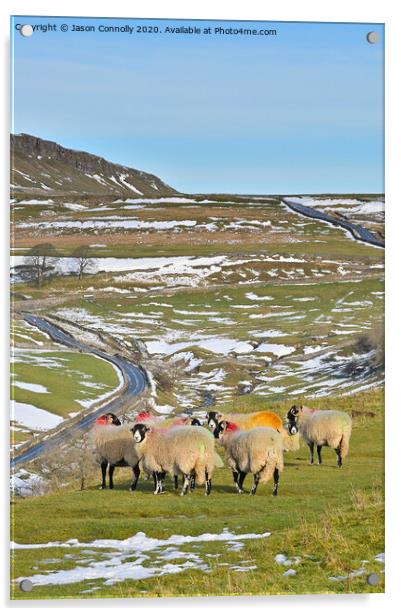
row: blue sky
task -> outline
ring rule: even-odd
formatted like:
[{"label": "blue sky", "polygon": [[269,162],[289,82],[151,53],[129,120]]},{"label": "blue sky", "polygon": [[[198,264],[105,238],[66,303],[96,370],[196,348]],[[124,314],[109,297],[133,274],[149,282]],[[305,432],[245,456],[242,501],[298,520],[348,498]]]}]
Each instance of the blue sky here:
[{"label": "blue sky", "polygon": [[[277,193],[362,192],[383,192],[383,91],[384,31],[382,25],[272,22],[220,22],[180,20],[149,20],[17,17],[12,24],[13,133],[25,132],[55,141],[67,147],[89,151],[116,162],[154,173],[181,192]],[[230,27],[275,28],[278,36],[190,35],[72,32],[72,24],[119,26],[153,25],[164,31],[166,26]],[[31,38],[23,38],[14,26],[21,23],[58,25],[58,32],[35,32]],[[372,30],[380,32],[380,44],[367,44],[366,33]],[[69,32],[60,32],[61,23],[69,26]]]}]

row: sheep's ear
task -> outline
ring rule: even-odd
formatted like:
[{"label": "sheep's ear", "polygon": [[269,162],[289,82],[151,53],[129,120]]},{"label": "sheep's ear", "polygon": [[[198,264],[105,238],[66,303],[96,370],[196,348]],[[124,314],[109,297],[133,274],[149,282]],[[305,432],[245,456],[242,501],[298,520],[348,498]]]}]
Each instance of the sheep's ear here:
[{"label": "sheep's ear", "polygon": [[223,418],[223,414],[221,413],[216,413],[216,418],[218,421],[222,419]]}]

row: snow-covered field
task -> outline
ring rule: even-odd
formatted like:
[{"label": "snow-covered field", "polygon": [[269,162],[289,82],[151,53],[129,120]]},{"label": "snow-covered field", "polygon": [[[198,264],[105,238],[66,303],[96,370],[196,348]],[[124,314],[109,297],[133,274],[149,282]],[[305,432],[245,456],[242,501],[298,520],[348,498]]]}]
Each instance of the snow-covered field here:
[{"label": "snow-covered field", "polygon": [[[334,227],[303,219],[280,204],[280,199],[264,197],[243,198],[243,202],[217,201],[208,198],[178,197],[130,198],[84,205],[72,199],[65,203],[42,203],[58,217],[38,219],[35,209],[27,206],[30,218],[18,220],[19,227],[38,232],[53,228],[58,232],[117,229],[135,233],[174,232],[173,246],[178,241],[174,234],[200,234],[204,231],[234,233],[225,237],[226,246],[244,230],[264,238],[263,248],[245,243],[234,253],[228,250],[211,256],[167,256],[169,251],[158,250],[154,256],[134,258],[95,257],[87,271],[87,285],[81,297],[53,309],[57,315],[101,332],[107,332],[129,346],[138,339],[152,362],[159,362],[178,374],[178,383],[168,397],[153,400],[158,406],[179,411],[200,406],[211,392],[216,403],[227,402],[234,397],[251,392],[275,399],[290,396],[321,396],[379,384],[382,380],[369,369],[372,359],[368,351],[348,347],[350,343],[373,329],[383,308],[382,286],[378,278],[383,267],[380,253],[374,249],[367,259],[359,246],[353,255],[354,238],[344,256],[336,250],[337,241],[345,241],[343,232]],[[297,201],[311,206],[377,213],[383,208],[383,202],[341,197],[323,198],[304,196]],[[70,257],[60,257],[55,265],[58,273],[67,276],[77,273],[77,261]],[[46,347],[46,342],[29,331],[18,331],[17,344]],[[96,387],[86,388],[86,394],[74,398],[83,408],[95,398]],[[15,283],[19,281],[18,269],[27,258],[19,255],[11,258]],[[286,236],[285,250],[270,247],[270,237]],[[110,249],[106,234],[90,245],[95,249]],[[312,242],[332,243],[322,249]],[[293,244],[304,242],[305,246],[295,250]],[[65,282],[73,289],[74,279]],[[60,210],[61,204],[70,212]],[[27,384],[31,387],[46,383]]]},{"label": "snow-covered field", "polygon": [[[11,550],[40,550],[41,555],[45,555],[45,551],[54,548],[62,549],[64,553],[58,557],[42,558],[34,569],[49,567],[47,571],[31,575],[29,579],[34,586],[64,585],[85,582],[87,587],[80,594],[86,594],[128,580],[141,580],[191,570],[197,570],[206,572],[210,570],[210,559],[218,559],[225,555],[228,561],[230,552],[241,552],[245,541],[267,539],[271,532],[234,534],[226,528],[220,533],[205,533],[197,536],[185,535],[173,535],[165,539],[152,538],[141,532],[122,540],[112,539],[99,539],[89,542],[79,542],[76,538],[65,541],[54,541],[43,544],[23,544],[11,543]],[[297,575],[300,566],[304,562],[315,563],[317,567],[320,561],[314,555],[292,556],[280,553],[274,556],[275,564],[285,577]],[[236,572],[240,571],[244,572],[257,570],[258,566],[255,558],[233,562],[218,562],[218,566]],[[339,582],[365,575],[368,571],[369,560],[362,560],[359,568],[348,572],[344,575],[330,576],[327,581]],[[221,552],[205,553],[200,545],[221,544]],[[385,557],[384,552],[373,557],[373,562],[384,563]],[[35,477],[31,476],[31,482],[35,483]],[[23,577],[13,580],[18,583]],[[18,476],[14,480],[18,484]]]},{"label": "snow-covered field", "polygon": [[385,205],[384,201],[365,200],[341,198],[331,199],[324,199],[308,197],[296,198],[298,197],[291,197],[290,199],[292,202],[322,210],[326,212],[339,212],[343,214],[347,214],[351,217],[366,216],[372,216],[374,220],[377,215],[384,219]]},{"label": "snow-covered field", "polygon": [[[92,259],[86,273],[106,272],[110,274],[108,286],[112,288],[121,287],[123,291],[129,291],[133,284],[156,288],[185,286],[193,287],[211,282],[232,281],[236,278],[241,285],[259,283],[263,281],[315,279],[323,276],[332,275],[343,277],[352,273],[362,275],[366,267],[354,267],[345,259],[327,259],[316,256],[311,261],[299,256],[274,254],[259,254],[249,254],[242,258],[229,255],[222,255],[206,257],[183,256],[165,257],[127,258],[101,257]],[[69,257],[60,257],[55,264],[55,271],[63,275],[77,273],[77,259]],[[11,257],[11,273],[14,284],[21,281],[20,267],[27,263],[27,257],[17,255]],[[254,293],[255,301],[264,300],[258,294]],[[376,268],[378,264],[372,264],[371,268]],[[272,296],[267,294],[265,300]],[[94,290],[88,287],[87,291]]]},{"label": "snow-covered field", "polygon": [[63,421],[63,418],[29,404],[17,402],[13,400],[11,403],[11,413],[10,417],[12,421],[21,426],[40,431],[46,431],[55,427]]},{"label": "snow-covered field", "polygon": [[[83,582],[93,585],[85,592],[91,592],[98,588],[98,584],[109,586],[127,580],[138,580],[181,572],[190,569],[209,571],[209,566],[201,552],[196,549],[197,544],[222,543],[222,553],[241,550],[246,540],[264,539],[270,536],[270,532],[258,534],[252,533],[236,534],[225,529],[220,533],[206,533],[196,536],[173,535],[166,539],[157,539],[140,532],[123,540],[109,539],[100,539],[86,543],[73,539],[62,542],[52,542],[45,544],[34,544],[22,545],[12,542],[11,550],[23,550],[48,549],[56,547],[68,550],[62,558],[42,560],[41,564],[50,564],[49,572],[31,575],[30,580],[34,586],[47,585],[60,585]],[[256,565],[249,566],[249,561],[226,567],[244,571],[254,569]],[[68,561],[68,568],[63,568],[64,561]],[[190,549],[179,549],[187,545]],[[215,558],[220,555],[212,554]],[[19,582],[20,577],[14,581]]]},{"label": "snow-covered field", "polygon": [[[226,290],[207,293],[183,304],[178,293],[168,297],[154,295],[135,302],[123,299],[105,314],[101,314],[89,304],[84,308],[60,308],[55,311],[58,316],[100,331],[107,331],[116,337],[127,340],[134,338],[142,341],[152,359],[158,358],[178,367],[182,373],[175,392],[176,410],[199,405],[205,392],[212,392],[219,402],[225,402],[237,395],[242,381],[249,383],[248,390],[268,397],[302,395],[322,396],[382,382],[371,370],[372,355],[367,352],[348,349],[350,338],[364,335],[374,327],[376,316],[384,306],[379,283],[372,281],[370,294],[362,297],[350,282],[343,290],[341,284],[330,300],[325,299],[324,313],[321,308],[321,296],[324,286],[319,291],[315,283],[309,286],[283,286],[279,297],[270,286],[271,295],[267,295],[265,287],[256,293],[246,289],[233,293]],[[360,365],[355,372],[353,364]],[[219,363],[222,370],[215,366]]]},{"label": "snow-covered field", "polygon": [[[11,377],[12,395],[10,419],[14,430],[23,433],[28,431],[43,432],[55,428],[67,418],[112,395],[120,389],[123,383],[123,376],[116,366],[100,358],[86,357],[86,369],[81,367],[84,355],[70,352],[59,346],[59,350],[48,350],[40,348],[13,348],[11,359]],[[102,364],[115,375],[116,386],[110,386],[96,380],[95,372]]]}]

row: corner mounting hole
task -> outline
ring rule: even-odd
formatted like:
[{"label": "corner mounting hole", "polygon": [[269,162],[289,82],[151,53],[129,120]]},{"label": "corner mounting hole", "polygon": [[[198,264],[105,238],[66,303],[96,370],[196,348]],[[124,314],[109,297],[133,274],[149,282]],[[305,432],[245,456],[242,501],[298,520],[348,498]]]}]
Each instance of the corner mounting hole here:
[{"label": "corner mounting hole", "polygon": [[20,29],[20,32],[23,37],[28,37],[32,36],[33,32],[33,28],[31,25],[27,24],[23,25],[22,25]]},{"label": "corner mounting hole", "polygon": [[368,42],[371,44],[377,44],[379,41],[380,40],[378,32],[372,31],[373,32],[369,32],[366,37]]}]

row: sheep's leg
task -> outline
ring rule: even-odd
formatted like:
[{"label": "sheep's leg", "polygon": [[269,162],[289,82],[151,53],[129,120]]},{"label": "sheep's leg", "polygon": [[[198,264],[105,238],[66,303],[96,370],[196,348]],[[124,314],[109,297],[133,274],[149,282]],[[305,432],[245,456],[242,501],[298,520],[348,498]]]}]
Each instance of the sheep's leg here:
[{"label": "sheep's leg", "polygon": [[184,474],[184,478],[181,495],[184,497],[187,492],[190,485],[191,475],[189,474]]},{"label": "sheep's leg", "polygon": [[[211,489],[212,489],[211,480],[207,471],[206,469],[205,471],[206,489],[206,493],[205,491],[206,496],[210,495]],[[192,482],[192,478],[191,476],[191,480]]]},{"label": "sheep's leg", "polygon": [[178,488],[178,475],[174,475],[174,489],[177,490]]},{"label": "sheep's leg", "polygon": [[237,471],[233,471],[233,479],[235,484],[239,484],[238,483],[239,472]]},{"label": "sheep's leg", "polygon": [[130,490],[133,491],[136,489],[138,481],[140,474],[140,469],[138,463],[137,465],[133,467],[133,480],[130,487]]},{"label": "sheep's leg", "polygon": [[106,475],[108,463],[107,461],[102,461],[101,464],[102,480],[102,484],[100,488],[98,489],[106,489]]},{"label": "sheep's leg", "polygon": [[113,477],[114,472],[115,468],[115,466],[111,464],[110,463],[109,470],[109,489],[113,489],[114,488]]},{"label": "sheep's leg", "polygon": [[260,478],[260,473],[257,473],[253,475],[254,481],[254,483],[251,489],[250,495],[255,495],[256,493],[256,492]]},{"label": "sheep's leg", "polygon": [[190,492],[193,492],[195,488],[195,473],[191,474],[190,485]]},{"label": "sheep's leg", "polygon": [[154,494],[160,494],[164,493],[164,488],[163,481],[165,477],[165,473],[163,472],[157,472],[153,475],[155,475],[156,486],[155,489]]},{"label": "sheep's leg", "polygon": [[307,446],[309,446],[310,454],[310,464],[313,465],[314,461],[314,443],[311,443]]},{"label": "sheep's leg", "polygon": [[277,496],[278,488],[279,476],[279,472],[278,468],[275,468],[273,476],[274,480],[274,487],[272,495],[275,496]]},{"label": "sheep's leg", "polygon": [[165,488],[164,483],[166,475],[166,472],[162,472],[161,474],[160,472],[160,487],[161,489],[160,493],[165,493]]},{"label": "sheep's leg", "polygon": [[342,459],[341,452],[341,448],[339,445],[339,447],[335,449],[335,451],[337,455],[337,464],[338,468],[341,468],[342,466]]},{"label": "sheep's leg", "polygon": [[322,464],[322,460],[321,455],[322,445],[317,445],[318,464],[320,465]]},{"label": "sheep's leg", "polygon": [[155,472],[153,472],[154,489],[154,494],[157,494],[157,490],[158,486],[157,476]]},{"label": "sheep's leg", "polygon": [[241,471],[239,473],[239,477],[237,483],[237,488],[239,494],[243,493],[243,484],[247,474]]}]

